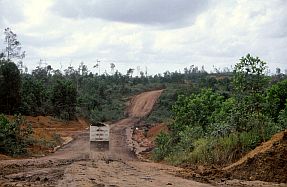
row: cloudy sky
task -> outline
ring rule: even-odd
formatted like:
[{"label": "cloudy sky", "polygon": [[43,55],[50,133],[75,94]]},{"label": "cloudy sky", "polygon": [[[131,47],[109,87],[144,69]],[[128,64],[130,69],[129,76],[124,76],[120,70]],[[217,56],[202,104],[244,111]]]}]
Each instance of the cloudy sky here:
[{"label": "cloudy sky", "polygon": [[[76,67],[83,61],[93,73],[99,70],[92,68],[100,59],[100,67],[102,72],[110,73],[110,63],[114,63],[119,71],[125,73],[128,68],[139,69],[143,71],[147,68],[149,74],[154,74],[159,72],[180,70],[191,65],[202,66],[209,71],[216,67],[221,69],[233,66],[239,58],[249,53],[267,62],[270,69],[274,72],[276,67],[287,70],[287,0],[281,0],[80,0],[0,0],[0,30],[4,31],[4,28],[9,27],[16,33],[26,53],[25,64],[31,69],[37,66],[41,58],[55,69],[60,68],[64,69],[70,64]],[[2,34],[0,42],[0,49],[4,49],[4,34]]]}]

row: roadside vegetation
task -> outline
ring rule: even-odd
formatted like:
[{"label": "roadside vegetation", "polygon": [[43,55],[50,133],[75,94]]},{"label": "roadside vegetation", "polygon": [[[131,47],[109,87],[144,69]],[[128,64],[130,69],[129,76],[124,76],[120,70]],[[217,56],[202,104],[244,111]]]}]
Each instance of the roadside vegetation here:
[{"label": "roadside vegetation", "polygon": [[27,153],[27,149],[30,144],[31,144],[33,140],[31,135],[33,132],[31,125],[27,124],[21,116],[17,116],[12,120],[8,120],[4,115],[0,115],[0,153],[6,153],[13,156],[22,155]]},{"label": "roadside vegetation", "polygon": [[212,86],[199,84],[193,93],[179,94],[176,101],[171,108],[172,115],[168,133],[161,133],[156,140],[156,147],[153,155],[155,160],[165,160],[176,165],[185,164],[214,164],[223,165],[228,164],[243,156],[248,151],[252,150],[262,142],[270,139],[272,135],[287,128],[287,99],[287,78],[281,74],[269,77],[265,73],[267,67],[265,62],[248,54],[247,56],[241,58],[239,63],[236,64],[233,74],[223,84],[216,82],[221,79],[217,79]]}]

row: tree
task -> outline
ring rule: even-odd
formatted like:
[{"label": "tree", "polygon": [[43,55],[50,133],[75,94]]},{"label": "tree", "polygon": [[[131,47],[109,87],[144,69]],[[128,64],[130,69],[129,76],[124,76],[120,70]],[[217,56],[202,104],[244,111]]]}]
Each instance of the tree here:
[{"label": "tree", "polygon": [[276,75],[280,75],[281,73],[281,69],[280,68],[276,68]]},{"label": "tree", "polygon": [[14,116],[14,118],[12,121],[7,119],[4,115],[0,115],[0,153],[7,153],[12,156],[20,155],[28,153],[27,152],[27,148],[29,144],[31,141],[31,135],[33,132],[31,125],[27,124],[21,116]]},{"label": "tree", "polygon": [[0,113],[6,113],[10,114],[17,111],[21,101],[20,88],[21,90],[21,80],[20,73],[15,63],[14,63],[9,60],[0,60]]},{"label": "tree", "polygon": [[17,59],[22,60],[25,56],[25,51],[23,52],[20,50],[22,49],[21,44],[17,39],[17,35],[9,28],[6,28],[4,32],[5,36],[5,43],[7,44],[4,55],[5,55],[8,60],[15,59]]},{"label": "tree", "polygon": [[127,75],[128,77],[132,77],[134,70],[135,69],[129,68],[127,71]]},{"label": "tree", "polygon": [[0,61],[2,58],[3,60],[5,56],[3,52],[1,52],[0,55]]},{"label": "tree", "polygon": [[247,54],[246,57],[241,57],[240,62],[235,65],[233,80],[233,84],[234,92],[236,103],[234,109],[234,115],[229,119],[236,128],[237,131],[246,131],[249,129],[255,127],[250,127],[250,121],[252,121],[252,125],[256,126],[257,124],[260,132],[261,138],[265,139],[264,134],[264,129],[265,121],[263,113],[264,105],[264,92],[267,85],[268,81],[264,73],[267,68],[266,63],[257,57],[253,57],[249,54]]},{"label": "tree", "polygon": [[53,109],[54,115],[62,119],[69,120],[74,118],[76,113],[77,91],[75,85],[69,80],[57,80],[57,82],[53,85],[52,98]]},{"label": "tree", "polygon": [[43,68],[39,66],[37,66],[36,69],[32,70],[32,76],[39,80],[47,81],[48,77],[48,73],[47,68]]},{"label": "tree", "polygon": [[271,86],[267,91],[267,95],[266,100],[267,98],[267,103],[266,110],[269,115],[276,121],[281,110],[283,110],[285,107],[286,102],[287,98],[287,80],[283,80]]},{"label": "tree", "polygon": [[233,83],[237,91],[249,93],[254,92],[262,92],[264,87],[264,85],[265,87],[267,82],[266,78],[264,74],[267,69],[266,62],[263,61],[258,58],[260,57],[253,57],[249,54],[247,54],[246,57],[241,57],[240,62],[235,65]]},{"label": "tree", "polygon": [[114,72],[115,64],[114,63],[110,63],[111,73],[113,76]]},{"label": "tree", "polygon": [[48,105],[44,105],[48,102],[48,94],[47,87],[44,86],[44,80],[30,75],[23,75],[22,78],[22,84],[21,95],[22,99],[21,106],[21,112],[26,115],[48,115],[47,111]]},{"label": "tree", "polygon": [[78,69],[79,74],[83,76],[87,76],[88,74],[88,69],[86,65],[85,66],[84,62],[81,62]]},{"label": "tree", "polygon": [[212,114],[216,109],[221,107],[221,103],[222,103],[224,99],[223,96],[219,95],[218,93],[214,93],[211,89],[204,89],[198,94],[193,94],[190,96],[186,96],[180,95],[177,100],[172,109],[174,116],[174,123],[172,127],[175,131],[180,131],[184,130],[187,126],[192,126],[190,127],[198,126],[202,128],[204,132],[205,131],[207,130],[207,127],[210,123],[210,118]]},{"label": "tree", "polygon": [[262,95],[267,85],[268,80],[264,74],[265,70],[267,69],[266,62],[265,62],[261,60],[257,57],[253,57],[249,54],[247,54],[246,57],[241,57],[240,62],[235,65],[233,81],[232,83],[233,83],[234,92],[237,97],[239,102],[241,102],[245,99],[248,99],[250,105],[252,102],[251,111],[249,112],[253,112],[255,110],[258,112],[259,109],[263,99]]}]

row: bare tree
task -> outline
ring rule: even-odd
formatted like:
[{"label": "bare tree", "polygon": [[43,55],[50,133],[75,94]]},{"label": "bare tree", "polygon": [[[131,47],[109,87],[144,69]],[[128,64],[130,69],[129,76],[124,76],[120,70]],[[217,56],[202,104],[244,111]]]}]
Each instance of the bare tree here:
[{"label": "bare tree", "polygon": [[114,65],[114,63],[110,63],[111,71],[112,74],[114,74],[115,63]]},{"label": "bare tree", "polygon": [[128,76],[132,77],[134,70],[135,69],[129,68],[127,71],[127,76]]},{"label": "bare tree", "polygon": [[9,60],[14,59],[19,59],[21,61],[25,56],[25,51],[22,52],[21,49],[22,49],[21,44],[17,39],[17,35],[9,28],[6,28],[4,32],[5,36],[5,42],[7,45],[4,53],[5,57]]},{"label": "bare tree", "polygon": [[97,60],[97,64],[92,67],[97,68],[98,68],[98,75],[100,75],[100,60]]}]

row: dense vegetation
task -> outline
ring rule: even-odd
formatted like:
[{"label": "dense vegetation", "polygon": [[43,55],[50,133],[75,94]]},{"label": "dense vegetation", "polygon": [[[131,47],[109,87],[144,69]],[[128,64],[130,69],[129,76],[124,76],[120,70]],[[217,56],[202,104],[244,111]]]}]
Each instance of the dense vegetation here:
[{"label": "dense vegetation", "polygon": [[[129,72],[124,75],[118,72],[111,75],[107,74],[98,75],[90,73],[85,65],[81,64],[79,68],[69,67],[63,71],[55,70],[49,65],[43,67],[39,66],[30,73],[21,71],[21,68],[9,59],[2,57],[0,60],[0,83],[1,87],[0,108],[0,113],[11,115],[18,114],[36,116],[43,115],[45,116],[50,115],[63,120],[75,119],[78,115],[84,117],[92,122],[103,121],[112,121],[120,119],[125,115],[124,111],[126,103],[131,95],[148,90],[167,88],[167,90],[178,90],[173,93],[167,92],[163,94],[162,98],[167,98],[167,102],[161,102],[158,106],[166,112],[157,114],[153,113],[154,119],[149,121],[156,121],[159,117],[163,121],[169,117],[171,113],[169,109],[176,98],[178,93],[189,93],[194,84],[211,84],[206,81],[200,81],[208,78],[208,74],[204,71],[199,71],[196,67],[192,67],[191,70],[187,70],[184,74],[176,72],[167,72],[163,75],[147,76],[144,75],[132,77]],[[4,131],[4,127],[1,126],[0,132]],[[0,152],[10,153],[3,149]]]},{"label": "dense vegetation", "polygon": [[[160,160],[164,159],[174,164],[179,164],[188,163],[193,164],[197,163],[204,164],[226,164],[239,158],[248,151],[254,148],[263,141],[267,140],[275,133],[287,128],[287,89],[287,79],[281,74],[271,77],[265,75],[266,63],[248,54],[246,57],[242,57],[235,67],[233,74],[230,78],[230,81],[224,81],[226,86],[206,86],[198,84],[193,93],[178,94],[177,100],[172,106],[172,121],[169,125],[170,133],[161,133],[156,140],[157,147],[154,151],[154,155],[155,159]],[[214,85],[221,85],[217,80]],[[161,110],[158,106],[157,110]]]}]

